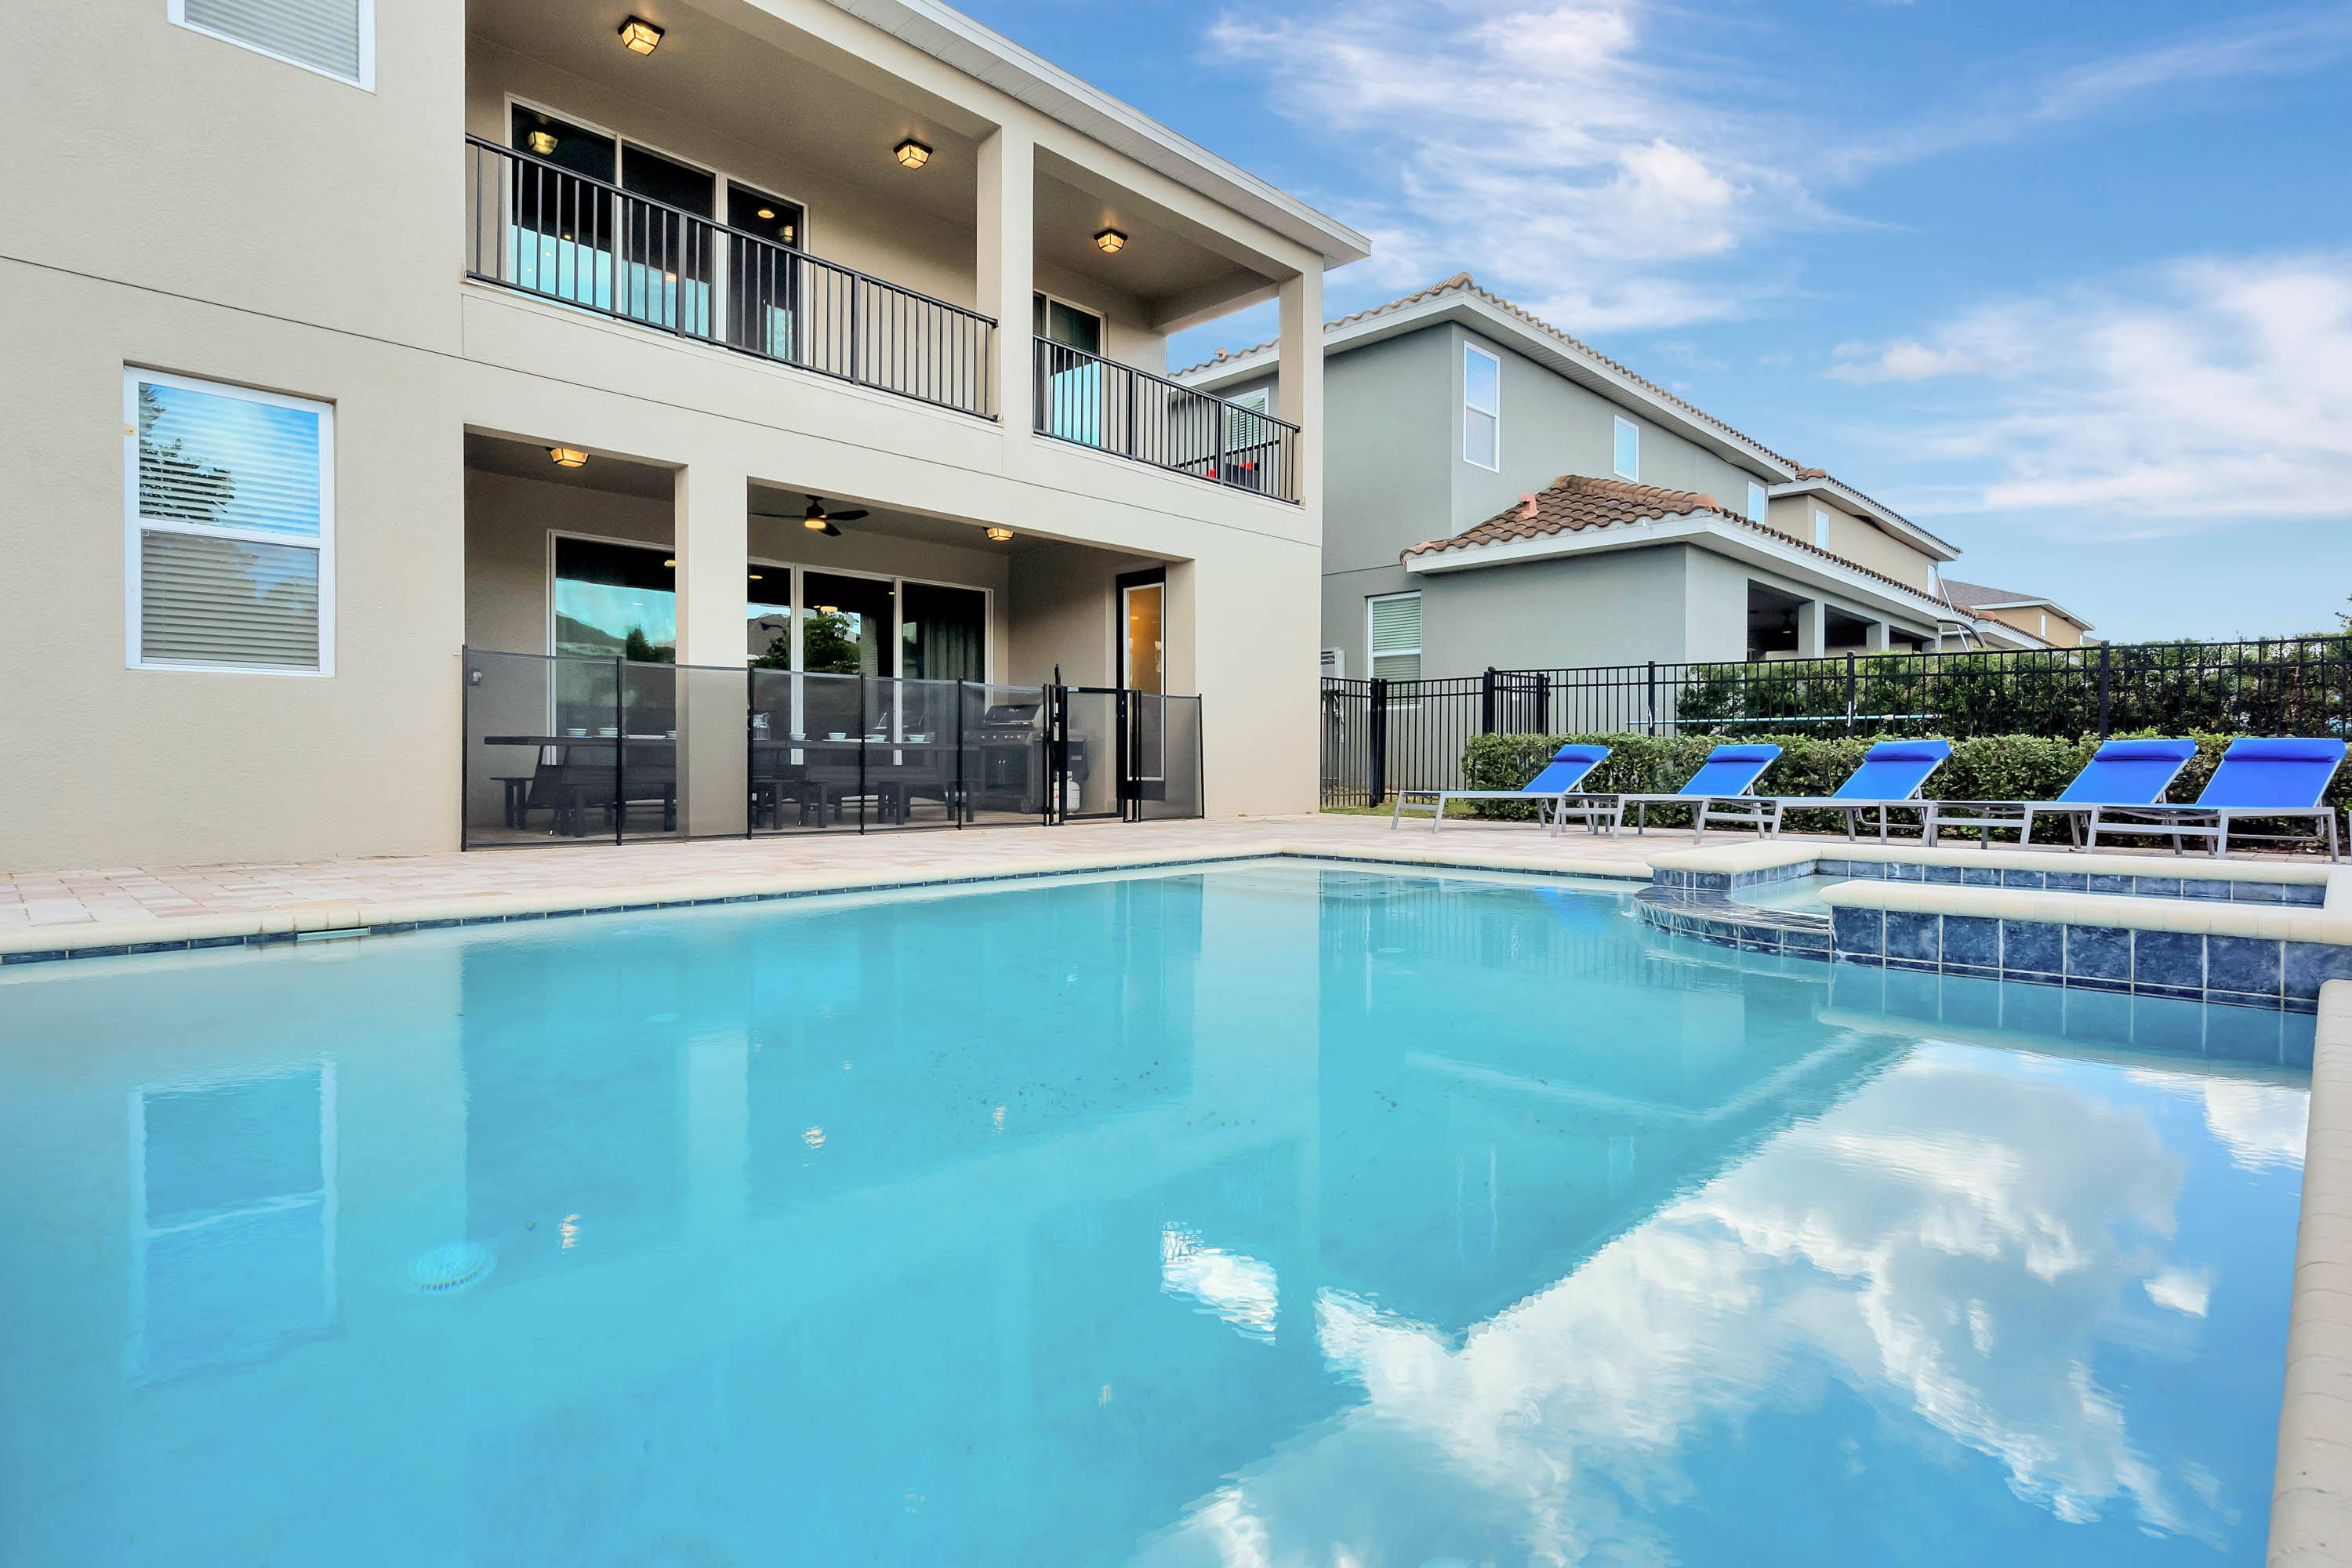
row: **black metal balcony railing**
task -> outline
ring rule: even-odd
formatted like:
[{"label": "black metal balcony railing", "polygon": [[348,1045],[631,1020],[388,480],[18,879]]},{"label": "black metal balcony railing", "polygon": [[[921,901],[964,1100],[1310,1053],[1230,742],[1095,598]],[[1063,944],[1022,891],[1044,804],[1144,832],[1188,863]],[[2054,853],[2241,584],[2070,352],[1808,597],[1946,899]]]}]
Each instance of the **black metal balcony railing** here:
[{"label": "black metal balcony railing", "polygon": [[992,375],[996,322],[979,313],[825,261],[480,138],[469,136],[468,278],[965,413],[993,418]]},{"label": "black metal balcony railing", "polygon": [[1035,341],[1035,429],[1041,435],[1288,501],[1297,501],[1298,427],[1257,410],[1212,396],[1150,373],[1043,339]]}]

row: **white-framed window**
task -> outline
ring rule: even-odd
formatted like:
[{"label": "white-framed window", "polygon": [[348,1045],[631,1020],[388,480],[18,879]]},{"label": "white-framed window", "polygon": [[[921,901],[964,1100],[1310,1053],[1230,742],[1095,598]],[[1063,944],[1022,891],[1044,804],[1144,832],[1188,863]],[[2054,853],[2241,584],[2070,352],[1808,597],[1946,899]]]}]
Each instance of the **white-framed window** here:
[{"label": "white-framed window", "polygon": [[169,22],[371,91],[374,87],[373,0],[167,0]]},{"label": "white-framed window", "polygon": [[1490,469],[1499,468],[1499,400],[1500,362],[1497,354],[1474,345],[1465,344],[1464,365],[1463,457],[1465,461]]},{"label": "white-framed window", "polygon": [[1751,521],[1759,523],[1766,521],[1768,507],[1768,493],[1765,486],[1751,479],[1747,485],[1747,503],[1746,515]]},{"label": "white-framed window", "polygon": [[1639,480],[1640,428],[1635,423],[1622,416],[1614,418],[1613,470],[1617,477],[1630,480]]},{"label": "white-framed window", "polygon": [[1828,550],[1830,542],[1830,517],[1826,510],[1815,509],[1813,512],[1813,543],[1817,549]]},{"label": "white-framed window", "polygon": [[125,368],[126,658],[130,667],[325,676],[333,673],[333,411],[329,404],[160,373]]},{"label": "white-framed window", "polygon": [[1422,634],[1422,596],[1419,591],[1368,598],[1368,639],[1371,678],[1391,680],[1417,680],[1421,674]]}]

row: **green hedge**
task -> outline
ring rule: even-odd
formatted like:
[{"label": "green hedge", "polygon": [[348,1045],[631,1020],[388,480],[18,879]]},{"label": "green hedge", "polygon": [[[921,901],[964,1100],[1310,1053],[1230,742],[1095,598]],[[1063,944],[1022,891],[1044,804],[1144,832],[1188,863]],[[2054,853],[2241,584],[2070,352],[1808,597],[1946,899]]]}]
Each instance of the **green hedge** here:
[{"label": "green hedge", "polygon": [[[1465,788],[1517,789],[1535,775],[1561,744],[1608,744],[1612,753],[1589,775],[1585,786],[1595,793],[1672,793],[1686,782],[1722,737],[1706,735],[1572,734],[1472,736],[1464,756]],[[1951,756],[1929,780],[1924,794],[1936,799],[2048,800],[2062,791],[2096,751],[2095,738],[2063,741],[2021,734],[1956,741]],[[1759,795],[1816,796],[1831,794],[1858,765],[1868,748],[1882,737],[1759,734],[1740,737],[1741,743],[1776,743],[1783,752],[1758,781]],[[2191,732],[2200,749],[2168,792],[2172,802],[2191,802],[2206,784],[2233,735]],[[1513,802],[1478,802],[1473,806],[1477,816],[1506,820],[1532,820],[1533,805]],[[1842,829],[1843,818],[1817,813],[1791,813],[1787,824],[1798,832]],[[2327,798],[2342,816],[2352,805],[2352,765],[2337,773]],[[1651,820],[1667,826],[1689,826],[1688,808],[1651,808]],[[2036,824],[2037,841],[2065,841],[2066,825],[2055,819]]]}]

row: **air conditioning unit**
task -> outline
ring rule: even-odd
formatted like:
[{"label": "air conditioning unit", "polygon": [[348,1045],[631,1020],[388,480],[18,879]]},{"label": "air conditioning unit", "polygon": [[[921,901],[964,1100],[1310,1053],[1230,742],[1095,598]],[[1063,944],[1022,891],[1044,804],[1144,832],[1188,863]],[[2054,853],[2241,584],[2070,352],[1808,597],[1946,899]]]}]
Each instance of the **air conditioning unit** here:
[{"label": "air conditioning unit", "polygon": [[1328,679],[1344,679],[1344,649],[1337,647],[1327,647],[1321,650],[1320,664],[1321,676]]}]

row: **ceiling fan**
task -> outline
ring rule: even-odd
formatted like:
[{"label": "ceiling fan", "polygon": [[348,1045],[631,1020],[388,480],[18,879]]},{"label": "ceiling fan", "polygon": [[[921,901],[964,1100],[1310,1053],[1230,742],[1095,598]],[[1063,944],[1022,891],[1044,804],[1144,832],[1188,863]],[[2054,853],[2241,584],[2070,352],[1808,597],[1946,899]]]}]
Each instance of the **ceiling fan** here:
[{"label": "ceiling fan", "polygon": [[[867,509],[858,509],[829,513],[820,497],[811,494],[801,517],[803,527],[824,534],[829,537],[840,537],[841,531],[835,523],[854,521],[869,516]],[[752,512],[755,517],[782,518],[790,514]]]}]

